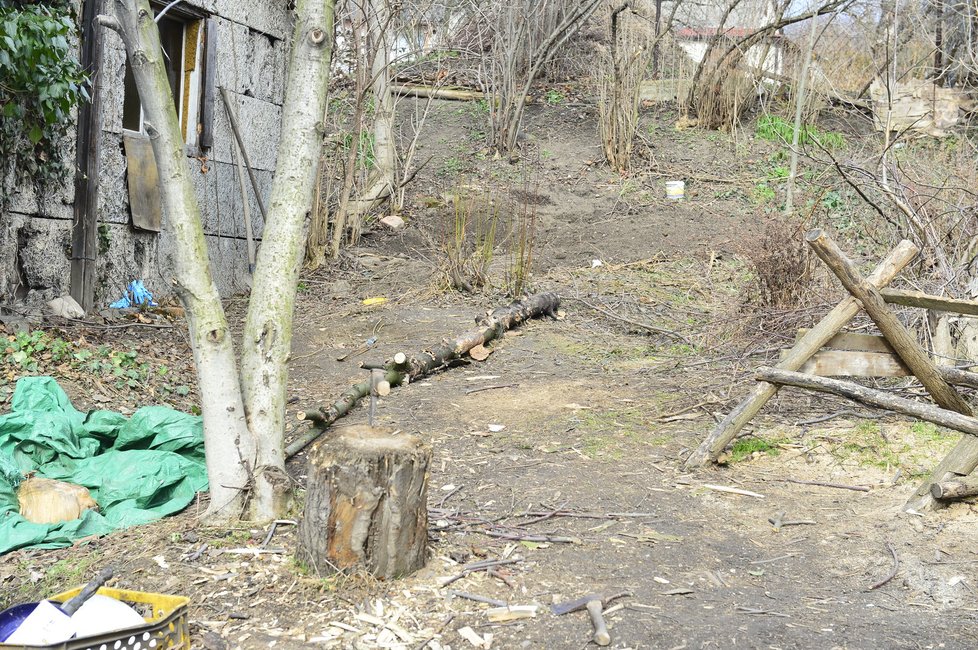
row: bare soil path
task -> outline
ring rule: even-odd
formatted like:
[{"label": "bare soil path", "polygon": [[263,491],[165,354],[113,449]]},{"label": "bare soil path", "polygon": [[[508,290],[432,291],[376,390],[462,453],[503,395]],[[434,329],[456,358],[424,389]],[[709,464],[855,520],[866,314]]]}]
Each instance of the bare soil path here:
[{"label": "bare soil path", "polygon": [[[430,496],[432,558],[424,570],[399,582],[379,583],[362,576],[318,577],[293,561],[294,531],[284,523],[263,551],[266,529],[212,530],[197,524],[197,506],[171,519],[57,551],[18,551],[0,559],[1,605],[78,583],[108,561],[117,565],[120,587],[189,595],[195,648],[470,648],[464,627],[496,648],[585,648],[592,635],[586,612],[554,617],[549,605],[594,592],[630,592],[608,616],[614,648],[972,648],[978,628],[975,606],[978,518],[970,503],[924,517],[900,512],[921,475],[956,438],[947,432],[869,413],[840,401],[786,391],[764,411],[726,466],[688,474],[680,470],[683,457],[751,386],[751,368],[777,357],[778,338],[753,331],[754,315],[741,309],[746,270],[731,252],[756,232],[759,209],[726,182],[690,184],[690,201],[666,205],[659,176],[612,177],[596,163],[600,153],[581,108],[565,108],[553,119],[533,118],[525,156],[540,162],[535,187],[540,238],[535,290],[557,290],[564,299],[560,320],[536,321],[503,337],[485,362],[469,362],[395,391],[380,404],[380,420],[425,438],[435,447]],[[438,174],[457,159],[485,184],[502,192],[492,175],[512,174],[506,162],[482,160],[467,134],[478,117],[446,103],[438,122],[444,142],[418,189],[417,215],[403,234],[373,234],[336,264],[303,279],[291,371],[290,414],[330,401],[363,376],[356,363],[416,351],[469,328],[476,316],[506,299],[494,293],[470,296],[437,291],[435,213],[422,207],[422,197],[452,190],[457,183]],[[668,116],[657,116],[654,157],[665,168],[750,179],[759,152],[670,129]],[[484,604],[450,596],[452,590],[540,608],[535,618],[491,624]],[[509,559],[494,572],[474,572],[444,585],[473,561]],[[369,352],[342,362],[336,360],[374,335],[379,341]],[[301,498],[304,476],[303,453],[289,465]],[[789,482],[785,479],[869,487],[861,492]],[[794,424],[845,409],[850,413],[817,424]],[[82,401],[92,392],[81,383],[71,393]],[[759,496],[734,495],[708,486],[736,488]],[[350,424],[366,421],[364,408],[347,417]],[[655,333],[605,312],[656,327]],[[379,306],[362,304],[369,297],[387,297]]]}]

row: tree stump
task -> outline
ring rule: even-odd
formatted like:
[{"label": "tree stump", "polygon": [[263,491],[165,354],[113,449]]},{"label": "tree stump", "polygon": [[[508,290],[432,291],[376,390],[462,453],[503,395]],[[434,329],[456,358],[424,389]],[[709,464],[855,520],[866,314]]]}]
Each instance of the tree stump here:
[{"label": "tree stump", "polygon": [[314,447],[309,456],[307,487],[304,514],[298,529],[298,559],[321,574],[360,568],[380,578],[388,579],[406,575],[422,567],[426,561],[427,539],[427,487],[431,448],[414,435],[394,435],[395,429],[356,425],[337,429]]}]

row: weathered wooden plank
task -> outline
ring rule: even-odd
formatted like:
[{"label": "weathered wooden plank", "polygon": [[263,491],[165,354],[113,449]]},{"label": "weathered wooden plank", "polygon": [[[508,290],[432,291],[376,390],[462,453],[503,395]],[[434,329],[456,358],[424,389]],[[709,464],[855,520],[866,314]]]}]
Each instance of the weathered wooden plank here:
[{"label": "weathered wooden plank", "polygon": [[102,10],[102,0],[89,0],[82,5],[81,65],[90,76],[89,101],[80,103],[78,108],[75,169],[70,280],[70,294],[87,312],[93,308],[96,277],[96,259],[98,248],[98,197],[102,131],[100,125],[101,114],[102,60],[104,30],[96,24],[96,18]]},{"label": "weathered wooden plank", "polygon": [[897,355],[888,353],[857,351],[829,350],[822,350],[809,359],[799,370],[799,372],[820,376],[885,377],[898,377],[907,376],[913,374],[910,370]]},{"label": "weathered wooden plank", "polygon": [[806,239],[814,251],[833,272],[851,295],[859,301],[867,313],[906,364],[940,406],[967,415],[971,415],[971,409],[952,386],[942,378],[929,356],[893,313],[887,308],[878,288],[861,276],[853,263],[824,231],[817,229],[806,234]]},{"label": "weathered wooden plank", "polygon": [[125,133],[123,139],[127,162],[127,174],[130,210],[133,226],[146,231],[159,232],[161,228],[162,206],[159,183],[159,173],[150,140],[146,135]]},{"label": "weathered wooden plank", "polygon": [[961,315],[978,317],[978,302],[974,301],[934,296],[922,292],[905,290],[889,289],[884,289],[880,292],[887,303],[953,313]]},{"label": "weathered wooden plank", "polygon": [[[894,353],[896,353],[884,336],[849,332],[840,332],[831,338],[823,347],[828,349],[837,350]],[[810,330],[806,328],[800,328],[796,338],[796,342]]]},{"label": "weathered wooden plank", "polygon": [[[714,461],[726,446],[777,392],[778,386],[770,383],[760,382],[748,397],[726,416],[685,462],[686,469],[704,465],[707,461]],[[844,299],[804,336],[778,365],[781,369],[796,370],[811,356],[815,353],[843,327],[851,321],[860,310],[859,302],[850,296]],[[911,242],[904,240],[899,243],[877,267],[867,280],[877,286],[884,286],[893,280],[896,276],[918,253],[918,248]]]},{"label": "weathered wooden plank", "polygon": [[217,72],[216,68],[219,27],[215,18],[209,18],[206,23],[206,28],[204,32],[204,54],[201,102],[200,132],[198,140],[200,147],[209,149],[213,146],[214,126],[214,112],[216,100],[216,86]]}]

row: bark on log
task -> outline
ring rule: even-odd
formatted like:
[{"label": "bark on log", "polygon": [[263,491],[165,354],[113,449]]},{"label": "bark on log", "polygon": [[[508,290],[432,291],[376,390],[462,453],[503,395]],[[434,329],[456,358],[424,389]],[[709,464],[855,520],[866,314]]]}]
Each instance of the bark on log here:
[{"label": "bark on log", "polygon": [[905,509],[921,512],[939,509],[948,504],[934,498],[929,487],[935,483],[940,483],[970,475],[978,466],[978,437],[964,436],[953,449],[938,465],[929,477],[919,486],[914,495],[905,505]]},{"label": "bark on log", "polygon": [[978,419],[939,407],[933,404],[915,401],[863,386],[853,382],[815,376],[768,367],[762,367],[757,370],[756,378],[767,382],[786,385],[835,394],[875,407],[894,411],[922,419],[978,437]]},{"label": "bark on log", "polygon": [[[533,318],[555,315],[561,301],[557,293],[541,293],[497,309],[486,316],[475,319],[478,327],[450,341],[445,341],[417,356],[407,357],[400,352],[384,368],[384,379],[391,387],[400,386],[442,368],[464,355],[475,346],[481,345],[500,337],[503,332]],[[368,379],[353,386],[331,405],[300,412],[297,419],[310,421],[314,428],[309,432],[301,436],[286,448],[286,457],[290,458],[298,453],[322,434],[328,426],[346,414],[364,397],[370,394],[370,380]]]},{"label": "bark on log", "polygon": [[[690,469],[714,461],[727,445],[776,393],[779,388],[775,384],[760,382],[750,395],[725,417],[685,462],[685,468]],[[798,369],[842,328],[848,324],[861,309],[857,299],[850,296],[844,299],[803,336],[779,363],[777,368],[794,371]],[[877,286],[884,286],[893,280],[896,276],[918,253],[918,247],[905,239],[897,245],[866,280]]]},{"label": "bark on log", "polygon": [[313,448],[308,461],[308,479],[304,514],[298,526],[298,559],[321,575],[360,568],[383,580],[406,576],[425,565],[427,550],[427,472],[431,457],[431,448],[414,435],[395,435],[395,430],[360,425],[342,428]]},{"label": "bark on log", "polygon": [[431,86],[427,86],[412,84],[392,84],[391,89],[392,93],[402,96],[458,101],[471,101],[484,99],[485,95],[481,91],[462,89],[442,88]]},{"label": "bark on log", "polygon": [[930,493],[934,499],[947,500],[954,500],[968,497],[978,495],[978,477],[973,476],[969,476],[959,479],[933,483],[930,487]]},{"label": "bark on log", "polygon": [[978,302],[973,301],[934,296],[915,291],[890,289],[883,289],[880,294],[887,303],[905,306],[922,308],[931,310],[970,316],[978,316]]},{"label": "bark on log", "polygon": [[854,265],[829,236],[817,228],[805,236],[809,244],[850,293],[861,302],[865,310],[897,353],[940,406],[967,415],[971,415],[971,409],[951,385],[944,380],[927,354],[894,314],[888,309],[879,289],[863,278]]},{"label": "bark on log", "polygon": [[932,474],[918,488],[904,507],[920,512],[937,509],[947,505],[934,498],[931,485],[970,475],[978,466],[978,419],[940,408],[934,405],[909,400],[870,389],[853,383],[767,368],[760,368],[756,377],[766,381],[838,394],[870,405],[900,412],[966,433],[951,452],[942,460]]}]

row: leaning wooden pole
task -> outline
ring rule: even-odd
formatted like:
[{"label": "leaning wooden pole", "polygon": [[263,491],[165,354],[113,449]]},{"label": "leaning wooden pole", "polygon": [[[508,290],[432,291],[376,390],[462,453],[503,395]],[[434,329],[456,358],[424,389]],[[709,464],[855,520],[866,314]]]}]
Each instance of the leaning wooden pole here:
[{"label": "leaning wooden pole", "polygon": [[853,263],[825,232],[817,228],[806,235],[806,240],[826,265],[838,278],[851,295],[861,302],[864,309],[899,356],[940,406],[967,415],[971,415],[971,409],[955,389],[942,378],[935,365],[926,352],[892,312],[888,309],[879,289],[861,276]]},{"label": "leaning wooden pole", "polygon": [[[471,349],[500,337],[502,333],[530,319],[555,315],[561,300],[556,293],[549,292],[534,295],[505,307],[499,308],[485,316],[475,319],[478,327],[450,341],[446,341],[416,356],[410,357],[400,353],[383,366],[384,380],[389,386],[399,386],[435,371],[468,353]],[[364,397],[370,394],[371,384],[369,379],[353,386],[331,405],[300,412],[297,419],[311,421],[313,429],[301,436],[286,448],[286,457],[291,458],[320,436],[334,422],[345,415]]]},{"label": "leaning wooden pole", "polygon": [[[723,450],[777,392],[779,386],[761,381],[748,397],[726,416],[685,462],[687,470],[716,460]],[[857,315],[861,308],[857,300],[850,296],[844,299],[803,336],[778,364],[777,368],[796,372],[814,354]],[[897,275],[918,253],[918,249],[912,242],[905,240],[899,243],[866,280],[879,288],[889,284]]]},{"label": "leaning wooden pole", "polygon": [[786,385],[839,395],[870,406],[889,410],[921,419],[974,436],[978,436],[978,419],[928,403],[908,399],[878,390],[872,389],[857,383],[767,367],[760,367],[756,373],[756,378],[761,381],[782,385]]},{"label": "leaning wooden pole", "polygon": [[837,394],[875,407],[887,409],[922,419],[966,433],[956,446],[941,462],[931,475],[918,488],[905,507],[918,512],[937,509],[945,505],[936,494],[933,486],[958,481],[963,477],[970,475],[978,466],[978,419],[926,403],[910,400],[867,388],[855,383],[769,368],[760,368],[757,373],[758,380]]}]

